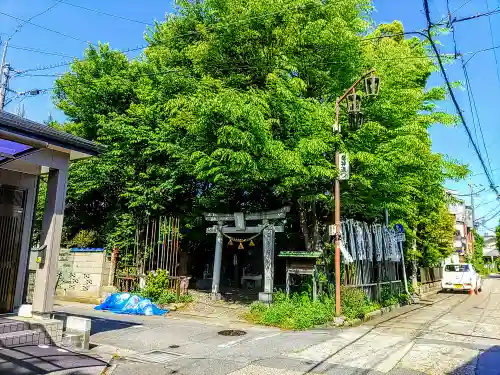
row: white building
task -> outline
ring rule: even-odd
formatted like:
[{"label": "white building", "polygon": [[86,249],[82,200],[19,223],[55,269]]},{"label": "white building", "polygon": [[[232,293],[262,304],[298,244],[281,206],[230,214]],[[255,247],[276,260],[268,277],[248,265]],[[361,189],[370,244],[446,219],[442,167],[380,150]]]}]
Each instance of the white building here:
[{"label": "white building", "polygon": [[457,254],[464,256],[469,250],[472,250],[472,231],[473,227],[472,214],[472,208],[466,204],[464,200],[460,199],[457,191],[451,190],[446,190],[446,193],[453,202],[449,203],[448,207],[449,213],[455,216],[455,235],[453,241],[453,246]]}]

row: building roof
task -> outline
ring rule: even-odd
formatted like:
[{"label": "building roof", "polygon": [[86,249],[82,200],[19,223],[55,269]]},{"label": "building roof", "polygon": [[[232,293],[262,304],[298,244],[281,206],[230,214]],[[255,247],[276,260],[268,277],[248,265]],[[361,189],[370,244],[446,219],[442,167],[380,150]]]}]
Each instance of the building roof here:
[{"label": "building roof", "polygon": [[16,153],[27,151],[26,146],[31,146],[37,149],[37,144],[43,143],[59,147],[82,154],[91,156],[100,154],[105,151],[105,146],[84,139],[39,123],[2,111],[0,111],[0,143],[0,149],[5,154],[16,155]]}]

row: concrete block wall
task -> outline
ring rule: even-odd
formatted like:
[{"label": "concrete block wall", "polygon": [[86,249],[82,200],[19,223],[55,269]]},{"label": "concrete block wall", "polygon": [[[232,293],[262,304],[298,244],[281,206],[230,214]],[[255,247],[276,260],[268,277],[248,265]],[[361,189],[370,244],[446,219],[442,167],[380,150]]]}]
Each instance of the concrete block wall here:
[{"label": "concrete block wall", "polygon": [[101,249],[61,249],[59,257],[58,270],[58,282],[56,292],[57,296],[77,298],[100,298],[101,294],[102,288],[107,286],[108,282],[110,266],[110,259],[106,256],[106,252]]}]

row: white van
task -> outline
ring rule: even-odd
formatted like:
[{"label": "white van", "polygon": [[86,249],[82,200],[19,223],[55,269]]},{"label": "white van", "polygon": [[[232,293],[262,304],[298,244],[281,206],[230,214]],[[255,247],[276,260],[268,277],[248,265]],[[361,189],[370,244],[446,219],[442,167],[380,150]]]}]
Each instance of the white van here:
[{"label": "white van", "polygon": [[482,280],[480,275],[476,272],[471,264],[465,263],[459,264],[449,264],[445,265],[443,270],[442,285],[443,291],[448,290],[460,290],[465,291],[474,290],[476,293],[481,291],[482,287]]}]

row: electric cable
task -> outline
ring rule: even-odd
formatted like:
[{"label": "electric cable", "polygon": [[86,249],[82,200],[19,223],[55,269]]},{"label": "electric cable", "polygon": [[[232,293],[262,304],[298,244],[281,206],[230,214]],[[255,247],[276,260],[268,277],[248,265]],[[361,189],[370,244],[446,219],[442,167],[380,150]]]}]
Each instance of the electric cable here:
[{"label": "electric cable", "polygon": [[498,196],[499,192],[492,178],[481,153],[472,136],[472,134],[466,121],[463,115],[459,105],[452,88],[438,50],[431,34],[431,29],[433,26],[430,16],[430,12],[428,2],[428,0],[423,0],[424,10],[427,23],[427,33],[426,37],[430,44],[437,58],[438,64],[446,84],[450,96],[457,112],[464,126],[464,128],[469,139],[485,173],[491,188]]},{"label": "electric cable", "polygon": [[40,16],[48,12],[62,2],[62,0],[58,0],[56,3],[50,6],[41,12],[36,14],[31,17],[26,21],[21,22],[15,29],[12,34],[11,34],[7,40],[8,41],[10,41],[16,33],[20,32],[22,27],[24,23],[27,23],[31,21],[35,18]]},{"label": "electric cable", "polygon": [[23,19],[20,18],[7,13],[3,12],[0,11],[0,15],[4,15],[5,16],[19,21],[25,24],[28,24],[41,29],[57,34],[61,36],[88,44],[94,45],[90,41],[86,41],[82,39],[72,36],[56,30],[45,27],[27,20]]},{"label": "electric cable", "polygon": [[66,1],[61,0],[59,2],[69,6],[82,9],[99,14],[104,15],[115,18],[132,22],[149,26],[152,24],[148,23],[134,19],[129,18],[101,11],[95,9],[89,8],[83,6],[70,3]]}]

